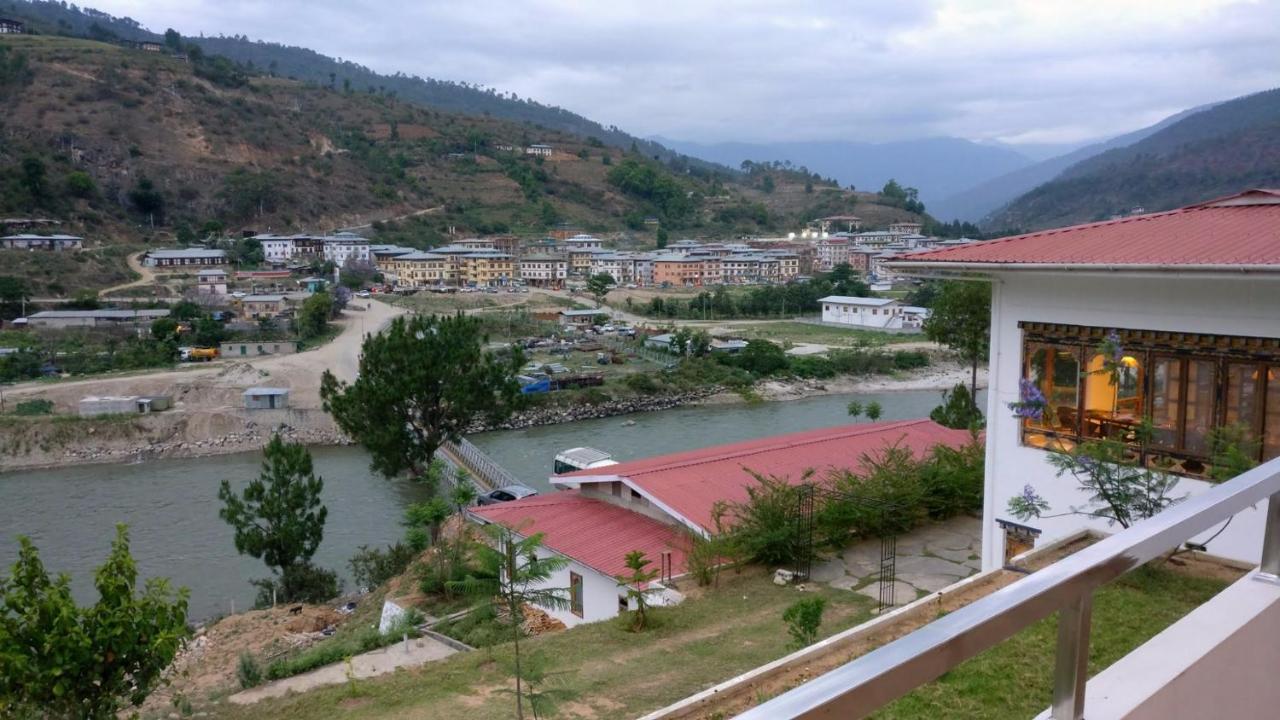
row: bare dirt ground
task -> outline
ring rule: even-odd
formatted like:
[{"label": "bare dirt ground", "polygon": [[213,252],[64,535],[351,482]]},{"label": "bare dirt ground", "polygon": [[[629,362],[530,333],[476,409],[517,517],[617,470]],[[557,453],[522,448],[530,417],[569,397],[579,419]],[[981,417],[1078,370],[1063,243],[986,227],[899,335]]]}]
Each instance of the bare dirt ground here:
[{"label": "bare dirt ground", "polygon": [[[40,398],[52,401],[58,414],[75,415],[80,399],[87,395],[169,395],[175,402],[172,410],[139,417],[129,425],[137,432],[98,435],[91,421],[84,421],[83,435],[68,437],[65,442],[50,442],[51,431],[23,442],[16,452],[11,446],[0,459],[0,470],[58,465],[70,462],[123,460],[142,452],[150,456],[189,456],[241,451],[259,448],[273,427],[285,426],[296,441],[337,442],[341,439],[330,418],[322,411],[319,393],[321,374],[327,369],[346,382],[356,378],[360,348],[365,333],[375,332],[404,310],[376,301],[353,302],[340,321],[343,329],[334,340],[314,350],[292,355],[219,361],[196,367],[53,383],[37,382],[20,384],[6,390],[6,401]],[[289,410],[251,411],[243,409],[241,393],[251,386],[287,387],[290,391]],[[40,435],[49,420],[33,420],[29,432]]]},{"label": "bare dirt ground", "polygon": [[106,288],[100,291],[99,295],[106,296],[130,288],[148,285],[156,281],[156,276],[152,269],[143,265],[141,259],[145,251],[129,255],[126,259],[129,267],[132,271],[138,274],[139,278],[133,281]]}]

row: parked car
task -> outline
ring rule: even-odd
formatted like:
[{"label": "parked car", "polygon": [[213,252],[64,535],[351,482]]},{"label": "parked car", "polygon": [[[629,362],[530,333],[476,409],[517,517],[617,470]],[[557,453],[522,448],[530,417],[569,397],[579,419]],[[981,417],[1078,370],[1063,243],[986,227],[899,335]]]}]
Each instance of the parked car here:
[{"label": "parked car", "polygon": [[501,503],[533,496],[538,494],[536,490],[522,485],[509,485],[480,495],[477,499],[479,505],[489,505]]},{"label": "parked car", "polygon": [[371,296],[371,291],[364,290],[356,293],[356,297],[366,298]]}]

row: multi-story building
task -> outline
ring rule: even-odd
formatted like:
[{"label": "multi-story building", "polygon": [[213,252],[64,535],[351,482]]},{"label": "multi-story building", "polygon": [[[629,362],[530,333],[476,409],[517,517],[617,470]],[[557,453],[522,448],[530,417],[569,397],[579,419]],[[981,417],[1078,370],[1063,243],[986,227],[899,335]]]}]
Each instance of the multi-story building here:
[{"label": "multi-story building", "polygon": [[486,238],[465,238],[457,241],[451,244],[474,250],[496,250],[494,240]]},{"label": "multi-story building", "polygon": [[385,264],[384,275],[394,284],[401,287],[421,287],[433,285],[443,285],[453,281],[452,262],[447,256],[429,252],[413,252],[395,256],[381,264]]},{"label": "multi-story building", "polygon": [[332,235],[320,235],[300,234],[285,236],[270,234],[261,234],[253,237],[261,244],[266,261],[273,264],[282,265],[291,261],[310,262],[315,260],[328,261],[340,266],[352,259],[363,262],[373,262],[373,257],[367,239],[353,233],[342,232]]},{"label": "multi-story building", "polygon": [[587,234],[577,234],[562,241],[564,246],[569,249],[601,249],[603,245],[603,240]]},{"label": "multi-story building", "polygon": [[521,280],[530,286],[557,289],[563,288],[568,272],[568,261],[564,257],[545,254],[532,254],[522,257],[519,261],[519,275]]},{"label": "multi-story building", "polygon": [[828,237],[818,241],[815,246],[815,271],[829,271],[837,265],[850,262],[850,251],[852,243],[848,237]]},{"label": "multi-story building", "polygon": [[518,277],[518,268],[512,256],[494,251],[478,251],[470,254],[454,256],[458,266],[458,283],[478,287],[502,286],[509,284]]},{"label": "multi-story building", "polygon": [[653,285],[667,287],[699,287],[723,284],[724,279],[722,262],[720,258],[694,257],[677,253],[669,253],[653,258]]},{"label": "multi-story building", "polygon": [[569,273],[574,276],[584,276],[589,274],[592,260],[596,255],[605,254],[609,252],[600,248],[584,247],[571,247],[568,248],[567,255],[569,266]]}]

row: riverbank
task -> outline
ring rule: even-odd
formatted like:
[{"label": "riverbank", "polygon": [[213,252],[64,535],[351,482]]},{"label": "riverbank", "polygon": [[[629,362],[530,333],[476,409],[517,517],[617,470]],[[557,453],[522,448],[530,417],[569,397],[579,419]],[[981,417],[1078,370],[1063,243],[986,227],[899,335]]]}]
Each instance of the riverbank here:
[{"label": "riverbank", "polygon": [[[352,444],[322,409],[308,408],[268,411],[249,411],[225,406],[216,409],[158,413],[133,417],[80,418],[67,416],[43,418],[5,418],[4,439],[0,444],[0,472],[63,467],[72,465],[139,462],[166,459],[201,457],[255,451],[264,446],[274,432],[282,435],[287,441],[316,446],[338,446]],[[470,433],[529,428],[667,410],[688,405],[729,405],[748,401],[741,392],[712,387],[679,393],[621,398],[588,404],[534,406],[491,428],[480,422],[469,429]],[[761,401],[778,402],[830,395],[908,391],[945,390],[969,381],[969,369],[951,363],[883,376],[848,376],[819,380],[808,379],[764,380],[752,388]],[[985,370],[979,370],[979,388],[986,387]]]}]

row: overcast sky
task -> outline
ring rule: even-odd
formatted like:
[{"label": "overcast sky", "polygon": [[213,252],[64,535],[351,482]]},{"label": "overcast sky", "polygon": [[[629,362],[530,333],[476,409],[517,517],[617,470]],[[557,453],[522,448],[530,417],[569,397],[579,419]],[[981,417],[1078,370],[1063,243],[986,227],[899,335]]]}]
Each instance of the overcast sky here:
[{"label": "overcast sky", "polygon": [[876,2],[723,0],[528,0],[524,2],[349,0],[84,0],[82,4],[136,19],[157,32],[172,26],[184,34],[236,34],[307,47],[388,73],[396,72],[477,83],[566,108],[636,134],[702,141],[857,140],[879,141],[945,135],[1013,143],[1074,142],[1131,131],[1188,107],[1280,86],[1280,0],[880,0]]}]

